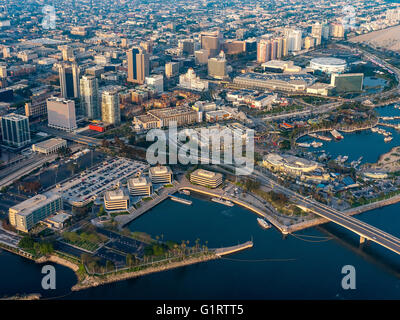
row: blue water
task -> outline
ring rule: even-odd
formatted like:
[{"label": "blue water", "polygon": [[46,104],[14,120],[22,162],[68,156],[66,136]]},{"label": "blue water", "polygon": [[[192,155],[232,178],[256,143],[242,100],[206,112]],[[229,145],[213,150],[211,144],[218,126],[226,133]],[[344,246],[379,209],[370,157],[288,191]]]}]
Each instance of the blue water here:
[{"label": "blue water", "polygon": [[[345,139],[337,141],[334,139],[328,143],[323,141],[323,146],[315,149],[311,147],[306,149],[309,151],[321,151],[323,150],[331,155],[333,159],[340,155],[346,155],[349,157],[348,162],[359,159],[362,155],[363,158],[361,163],[375,163],[381,155],[388,152],[393,148],[400,145],[400,132],[392,128],[386,127],[382,127],[383,129],[392,133],[393,140],[386,143],[384,141],[384,136],[369,130],[366,130],[353,133],[342,133]],[[380,116],[400,116],[400,110],[393,107],[393,105],[375,109]],[[298,142],[311,142],[315,140],[319,141],[319,140],[306,136],[299,139]],[[400,120],[385,120],[382,122],[395,124],[399,122]],[[328,132],[325,134],[332,137]]]},{"label": "blue water", "polygon": [[[255,214],[237,206],[228,207],[193,196],[193,204],[189,206],[168,200],[162,203],[129,225],[131,231],[141,231],[175,241],[189,240],[192,245],[198,237],[201,243],[208,241],[208,248],[228,246],[253,239],[254,247],[245,251],[225,258],[115,283],[68,294],[68,288],[74,284],[75,277],[72,271],[57,265],[57,290],[50,292],[44,292],[40,289],[41,273],[41,266],[9,253],[0,253],[0,296],[7,294],[39,292],[48,296],[61,296],[67,294],[64,299],[400,299],[400,256],[393,253],[373,243],[367,243],[360,248],[358,237],[351,232],[331,223],[284,237],[275,229],[264,230],[258,225]],[[368,161],[375,161],[382,152],[389,151],[392,146],[383,143],[383,138],[369,131],[364,133],[346,135],[343,141],[326,144],[325,149],[331,153],[346,154],[352,159],[357,159],[362,155]],[[386,231],[400,237],[400,203],[358,215],[358,218]],[[342,275],[341,270],[344,265],[353,265],[356,270],[356,290],[342,290],[341,285]],[[389,108],[382,108],[378,112],[400,112]],[[395,135],[395,145],[399,145],[399,137]],[[358,143],[352,145],[351,141]]]}]

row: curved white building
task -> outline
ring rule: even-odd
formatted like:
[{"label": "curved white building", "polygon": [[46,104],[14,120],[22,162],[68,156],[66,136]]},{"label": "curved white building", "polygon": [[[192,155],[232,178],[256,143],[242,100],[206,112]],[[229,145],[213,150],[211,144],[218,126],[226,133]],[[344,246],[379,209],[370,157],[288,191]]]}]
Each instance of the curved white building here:
[{"label": "curved white building", "polygon": [[311,60],[310,64],[310,68],[314,70],[318,70],[329,74],[334,73],[341,73],[346,71],[347,67],[347,63],[346,61],[342,59],[326,57],[327,58],[324,57],[320,58],[315,58]]}]

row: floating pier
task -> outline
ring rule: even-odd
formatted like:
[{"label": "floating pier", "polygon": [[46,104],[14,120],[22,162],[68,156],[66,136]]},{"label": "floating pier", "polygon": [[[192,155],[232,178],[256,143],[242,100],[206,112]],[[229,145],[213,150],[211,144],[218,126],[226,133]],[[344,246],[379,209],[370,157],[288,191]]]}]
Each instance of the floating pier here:
[{"label": "floating pier", "polygon": [[171,200],[181,203],[188,205],[192,205],[192,201],[185,199],[177,197],[173,195],[169,194],[168,196],[169,196]]}]

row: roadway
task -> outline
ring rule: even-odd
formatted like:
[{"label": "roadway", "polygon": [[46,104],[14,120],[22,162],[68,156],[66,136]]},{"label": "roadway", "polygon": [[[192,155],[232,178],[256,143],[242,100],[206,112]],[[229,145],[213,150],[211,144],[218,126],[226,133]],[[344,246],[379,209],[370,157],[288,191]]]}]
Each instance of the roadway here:
[{"label": "roadway", "polygon": [[77,143],[84,144],[92,146],[101,146],[102,144],[102,140],[77,134],[67,132],[50,128],[46,126],[40,126],[39,125],[38,130],[46,133],[51,135],[60,137],[66,140],[73,141]]},{"label": "roadway", "polygon": [[361,237],[361,242],[366,239],[375,242],[400,255],[400,239],[383,231],[364,222],[354,218],[332,208],[308,198],[304,197],[289,189],[280,185],[257,170],[254,170],[253,176],[257,178],[262,182],[273,189],[278,191],[295,200],[297,204],[302,208],[324,218],[356,233]]}]

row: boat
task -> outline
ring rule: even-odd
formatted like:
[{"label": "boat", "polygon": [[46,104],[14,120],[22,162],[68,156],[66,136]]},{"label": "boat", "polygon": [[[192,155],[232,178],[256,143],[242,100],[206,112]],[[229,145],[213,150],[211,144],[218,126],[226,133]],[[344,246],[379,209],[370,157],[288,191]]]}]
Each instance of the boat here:
[{"label": "boat", "polygon": [[298,146],[303,147],[307,147],[307,148],[311,146],[311,144],[309,143],[297,143]]},{"label": "boat", "polygon": [[235,206],[234,205],[231,201],[227,200],[223,200],[222,198],[212,198],[211,201],[221,204],[231,207]]},{"label": "boat", "polygon": [[384,138],[384,142],[389,142],[394,138],[390,136]]},{"label": "boat", "polygon": [[313,141],[311,144],[312,147],[317,148],[322,146],[323,144],[324,143],[320,142]]},{"label": "boat", "polygon": [[190,195],[190,191],[188,190],[180,190],[179,193],[186,195],[190,196],[188,195]]},{"label": "boat", "polygon": [[332,136],[336,139],[339,140],[343,139],[344,138],[338,131],[334,129],[334,130],[331,131]]},{"label": "boat", "polygon": [[259,218],[257,218],[257,221],[260,226],[265,229],[267,229],[271,228],[271,226],[266,220]]}]

